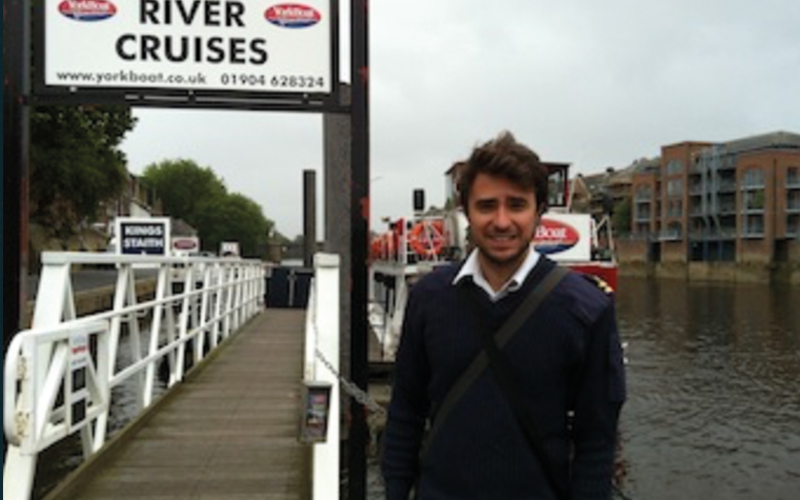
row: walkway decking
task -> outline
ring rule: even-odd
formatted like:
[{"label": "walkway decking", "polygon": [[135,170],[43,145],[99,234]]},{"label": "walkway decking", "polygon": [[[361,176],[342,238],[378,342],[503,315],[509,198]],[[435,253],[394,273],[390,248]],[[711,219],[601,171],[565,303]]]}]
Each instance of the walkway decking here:
[{"label": "walkway decking", "polygon": [[107,453],[95,457],[79,469],[80,477],[56,489],[47,499],[75,499],[240,500],[303,500],[309,498],[310,447],[298,443],[299,393],[302,375],[305,310],[269,309],[257,317],[230,341],[215,357],[158,405],[157,409]]}]

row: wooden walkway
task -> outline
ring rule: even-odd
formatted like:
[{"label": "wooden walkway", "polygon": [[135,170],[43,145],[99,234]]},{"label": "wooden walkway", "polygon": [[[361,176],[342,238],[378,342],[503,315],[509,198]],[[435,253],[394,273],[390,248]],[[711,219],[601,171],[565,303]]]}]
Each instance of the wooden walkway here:
[{"label": "wooden walkway", "polygon": [[207,363],[203,365],[180,387],[156,404],[157,409],[132,425],[132,429],[110,443],[108,452],[97,455],[80,467],[69,481],[55,489],[46,499],[62,499],[253,500],[306,500],[310,494],[310,448],[297,441],[305,319],[305,310],[267,309],[242,330]]}]

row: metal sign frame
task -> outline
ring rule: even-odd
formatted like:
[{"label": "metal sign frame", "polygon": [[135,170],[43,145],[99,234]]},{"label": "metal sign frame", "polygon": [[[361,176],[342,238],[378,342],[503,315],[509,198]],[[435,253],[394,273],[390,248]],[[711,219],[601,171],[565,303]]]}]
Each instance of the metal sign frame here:
[{"label": "metal sign frame", "polygon": [[[14,193],[16,203],[3,202],[11,209],[3,211],[7,218],[18,221],[6,247],[12,249],[18,258],[5,267],[6,272],[18,277],[27,273],[27,226],[29,139],[29,110],[38,105],[70,105],[75,106],[99,104],[163,108],[198,108],[265,111],[283,111],[348,114],[350,118],[350,146],[352,153],[350,175],[350,214],[351,218],[350,257],[351,324],[350,355],[351,378],[359,387],[366,388],[368,383],[367,258],[369,229],[370,169],[368,0],[350,0],[350,74],[352,89],[352,101],[343,102],[339,81],[339,8],[340,0],[331,0],[331,93],[325,94],[247,93],[152,89],[104,89],[48,87],[44,85],[44,15],[39,2],[33,8],[27,0],[4,0],[4,26],[9,28],[8,56],[10,60],[4,90],[4,103],[12,106],[11,115],[4,114],[4,125],[14,124],[5,158],[12,158],[3,168],[6,180],[11,186],[4,194]],[[350,500],[363,500],[366,496],[366,460],[367,428],[365,411],[358,411],[358,402],[352,398],[348,442],[348,491]],[[4,340],[9,339],[19,327],[20,312],[26,295],[24,285],[20,280],[12,281],[5,277],[6,302],[11,303],[16,316],[4,322]],[[32,85],[30,64],[33,59],[36,81]]]},{"label": "metal sign frame", "polygon": [[339,6],[340,0],[328,0],[330,16],[330,92],[292,92],[184,89],[151,87],[111,87],[95,88],[91,87],[46,85],[45,81],[46,61],[46,20],[47,14],[44,4],[34,10],[33,35],[33,45],[34,75],[32,93],[32,104],[80,105],[91,104],[122,105],[139,107],[253,110],[328,112],[347,112],[338,100],[340,81]]}]

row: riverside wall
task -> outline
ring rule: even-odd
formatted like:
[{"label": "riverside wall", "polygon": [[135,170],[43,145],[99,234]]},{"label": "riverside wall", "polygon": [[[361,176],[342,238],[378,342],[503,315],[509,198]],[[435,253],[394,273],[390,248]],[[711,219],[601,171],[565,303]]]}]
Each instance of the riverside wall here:
[{"label": "riverside wall", "polygon": [[619,241],[616,246],[619,269],[619,275],[625,277],[637,277],[663,279],[680,279],[689,281],[739,283],[772,283],[785,285],[800,286],[800,242],[790,242],[788,250],[788,258],[783,262],[758,262],[754,261],[738,262],[693,262],[686,259],[674,259],[674,255],[664,256],[657,262],[652,261],[646,241]]}]

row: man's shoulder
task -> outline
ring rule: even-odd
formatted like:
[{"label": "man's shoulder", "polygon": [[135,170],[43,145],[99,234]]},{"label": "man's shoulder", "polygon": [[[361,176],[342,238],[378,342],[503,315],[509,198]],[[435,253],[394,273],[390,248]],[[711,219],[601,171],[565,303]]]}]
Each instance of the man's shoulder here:
[{"label": "man's shoulder", "polygon": [[609,285],[599,277],[575,271],[571,271],[563,280],[559,290],[562,295],[568,297],[572,311],[587,323],[592,323],[607,309],[613,306],[613,291]]},{"label": "man's shoulder", "polygon": [[413,285],[413,289],[418,293],[428,293],[450,288],[463,262],[454,262],[437,266],[431,271],[421,276]]}]

